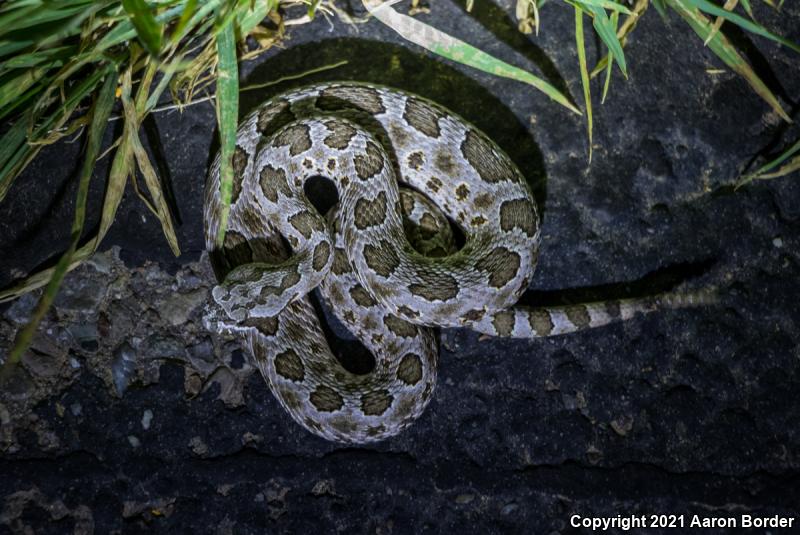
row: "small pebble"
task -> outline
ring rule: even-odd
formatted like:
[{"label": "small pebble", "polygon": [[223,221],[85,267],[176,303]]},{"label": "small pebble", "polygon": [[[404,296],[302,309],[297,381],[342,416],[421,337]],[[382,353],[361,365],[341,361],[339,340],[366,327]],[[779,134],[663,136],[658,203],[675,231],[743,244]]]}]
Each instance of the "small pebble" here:
[{"label": "small pebble", "polygon": [[141,443],[139,439],[136,436],[132,435],[127,436],[129,444],[134,448],[136,448],[140,447]]},{"label": "small pebble", "polygon": [[782,248],[783,246],[783,242],[781,238],[779,237],[777,237],[773,239],[772,244],[777,248]]},{"label": "small pebble", "polygon": [[141,421],[142,427],[146,430],[150,428],[151,420],[152,422],[153,415],[152,410],[148,409],[144,411]]}]

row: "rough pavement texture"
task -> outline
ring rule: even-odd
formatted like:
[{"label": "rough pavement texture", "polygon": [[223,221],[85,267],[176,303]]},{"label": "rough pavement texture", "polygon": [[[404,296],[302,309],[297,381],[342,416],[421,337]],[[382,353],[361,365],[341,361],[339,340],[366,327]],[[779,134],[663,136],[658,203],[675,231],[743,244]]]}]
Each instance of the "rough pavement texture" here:
[{"label": "rough pavement texture", "polygon": [[[172,258],[155,220],[129,188],[105,247],[115,246],[69,276],[34,345],[0,395],[0,532],[71,533],[239,533],[335,531],[380,533],[433,532],[569,532],[569,516],[669,513],[706,516],[795,514],[800,492],[800,408],[796,395],[800,381],[800,184],[795,177],[759,183],[734,192],[732,186],[748,161],[780,139],[796,139],[800,132],[785,127],[740,78],[729,72],[708,74],[721,64],[675,15],[666,27],[655,12],[647,12],[626,48],[631,80],[615,75],[606,105],[596,107],[594,157],[590,168],[582,120],[525,86],[432,59],[375,22],[353,28],[321,20],[291,32],[287,50],[272,52],[243,68],[244,85],[295,73],[343,58],[351,63],[316,79],[361,79],[407,88],[440,102],[482,127],[510,153],[533,183],[544,209],[544,242],[537,272],[526,302],[563,303],[593,297],[645,294],[683,284],[693,288],[716,284],[727,289],[723,307],[660,313],[583,334],[536,341],[483,340],[466,330],[442,332],[440,377],[433,401],[419,421],[403,435],[370,448],[343,448],[308,435],[284,413],[235,343],[204,333],[198,317],[212,280],[202,251],[201,191],[215,136],[213,109],[206,105],[157,115],[148,127],[151,144],[178,202],[182,257]],[[64,246],[72,210],[80,144],[62,144],[43,151],[0,208],[0,285],[53,256]],[[476,3],[471,17],[454,2],[437,2],[423,19],[504,59],[543,75],[581,98],[570,8],[551,2],[542,10],[543,28],[538,39],[516,34],[510,1]],[[744,47],[780,95],[799,95],[798,57],[761,39]],[[0,308],[0,355],[5,355],[17,328],[25,322],[36,295]],[[765,11],[759,20],[800,42],[800,7],[787,2],[782,19]],[[243,94],[243,112],[289,85]],[[96,215],[102,193],[102,180],[94,181],[92,203]]]}]

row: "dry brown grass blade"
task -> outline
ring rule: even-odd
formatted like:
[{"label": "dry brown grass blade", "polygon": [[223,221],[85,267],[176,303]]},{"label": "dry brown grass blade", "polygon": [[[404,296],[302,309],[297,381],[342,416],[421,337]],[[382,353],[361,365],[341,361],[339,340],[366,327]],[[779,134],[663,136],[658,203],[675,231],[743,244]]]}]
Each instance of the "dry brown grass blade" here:
[{"label": "dry brown grass blade", "polygon": [[[712,27],[708,37],[705,40],[704,44],[708,45],[708,43],[719,31],[724,21],[723,17],[717,17]],[[735,8],[738,3],[738,0],[727,0],[723,7],[726,11],[731,11]]]},{"label": "dry brown grass blade", "polygon": [[[127,131],[127,140],[146,184],[163,231],[173,253],[178,256],[180,251],[172,220],[171,214],[162,190],[162,185],[138,136],[138,129],[140,122],[136,107],[129,94],[121,94],[126,125],[132,125]],[[155,72],[155,68],[148,68],[138,88],[139,94],[147,94]],[[123,85],[130,84],[130,73],[126,72],[123,78]]]},{"label": "dry brown grass blade", "polygon": [[[617,36],[623,48],[627,43],[627,38],[636,26],[639,20],[649,6],[649,0],[636,0],[636,2],[631,10],[631,14],[626,16],[624,21],[617,30]],[[592,79],[608,67],[610,55],[606,54],[595,66],[589,75]]]},{"label": "dry brown grass blade", "polygon": [[[790,117],[785,111],[776,97],[721,31],[712,36],[708,43],[709,48],[734,71],[743,77],[749,84],[773,109],[781,118],[788,122],[792,122]],[[685,3],[685,0],[666,0],[667,4],[681,16],[701,38],[705,39],[711,31],[711,21],[697,9]]]}]

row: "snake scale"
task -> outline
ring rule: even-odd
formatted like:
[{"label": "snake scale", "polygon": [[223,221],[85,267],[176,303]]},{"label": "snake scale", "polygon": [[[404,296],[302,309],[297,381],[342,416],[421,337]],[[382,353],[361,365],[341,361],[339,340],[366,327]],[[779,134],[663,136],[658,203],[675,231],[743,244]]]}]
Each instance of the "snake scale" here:
[{"label": "snake scale", "polygon": [[[606,324],[659,308],[688,306],[705,302],[701,294],[662,294],[656,297],[547,308],[513,306],[528,286],[537,261],[540,233],[536,204],[526,180],[511,159],[482,132],[448,110],[421,97],[394,89],[361,83],[322,83],[286,92],[260,105],[240,123],[233,160],[234,178],[229,221],[222,249],[214,247],[222,213],[219,154],[211,167],[205,193],[204,217],[206,246],[220,284],[214,288],[205,321],[210,330],[239,334],[278,401],[302,427],[328,440],[355,443],[377,441],[396,434],[417,419],[431,399],[436,379],[437,349],[434,327],[466,327],[491,336],[531,338],[569,333]],[[317,287],[332,311],[374,356],[374,365],[368,373],[349,372],[331,351],[308,293]],[[335,183],[339,203],[326,215],[319,214],[304,192],[307,179],[322,176]],[[464,234],[463,246],[456,247],[450,222]]]}]

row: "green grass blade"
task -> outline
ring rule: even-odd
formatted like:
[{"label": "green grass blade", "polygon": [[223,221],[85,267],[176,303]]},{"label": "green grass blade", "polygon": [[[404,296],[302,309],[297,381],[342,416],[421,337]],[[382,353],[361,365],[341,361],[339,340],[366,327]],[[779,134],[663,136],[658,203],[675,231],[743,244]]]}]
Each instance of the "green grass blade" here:
[{"label": "green grass blade", "polygon": [[[708,43],[709,48],[727,65],[733,70],[745,78],[751,86],[775,111],[782,118],[788,122],[793,122],[774,95],[725,36],[723,32],[717,32]],[[690,4],[690,0],[665,0],[671,8],[679,14],[701,38],[705,40],[711,31],[712,26],[708,18]]]},{"label": "green grass blade", "polygon": [[[4,108],[9,105],[29,88],[36,83],[41,80],[42,76],[47,72],[47,68],[33,68],[28,70],[20,72],[6,81],[0,84],[0,105]],[[0,111],[0,116],[2,116],[2,111]]]},{"label": "green grass blade", "polygon": [[160,56],[163,30],[162,26],[157,22],[149,5],[145,0],[122,0],[122,4],[125,10],[129,15],[138,35],[139,39],[145,47],[153,56]]},{"label": "green grass blade", "polygon": [[656,10],[659,14],[661,18],[665,23],[668,21],[666,5],[666,0],[652,0],[652,3]]},{"label": "green grass blade", "polygon": [[580,0],[579,2],[575,2],[575,4],[581,4],[584,6],[591,6],[603,9],[607,9],[611,10],[615,12],[620,12],[624,14],[630,15],[631,11],[623,5],[618,3],[611,0]]},{"label": "green grass blade", "polygon": [[584,7],[584,11],[592,15],[594,28],[600,38],[608,48],[611,55],[617,63],[623,75],[627,78],[627,66],[622,46],[616,34],[616,27],[613,25],[603,9],[592,5],[586,5],[580,2],[575,3],[580,7]]},{"label": "green grass blade", "polygon": [[1,67],[3,71],[20,68],[30,68],[44,65],[49,68],[61,66],[65,60],[74,55],[78,51],[76,46],[66,45],[27,53],[7,59],[3,62]]},{"label": "green grass blade", "polygon": [[741,16],[716,5],[706,0],[682,0],[692,6],[697,8],[706,13],[718,16],[730,22],[739,26],[745,30],[764,37],[784,45],[799,53],[800,51],[800,46],[788,40],[769,31],[759,24],[748,20]]},{"label": "green grass blade", "polygon": [[527,83],[546,94],[550,98],[577,114],[582,113],[563,94],[550,84],[535,75],[506,63],[466,43],[409,16],[403,15],[390,7],[388,2],[383,4],[380,0],[363,0],[364,5],[373,16],[391,28],[407,40],[429,50],[433,53],[491,74]]},{"label": "green grass blade", "polygon": [[227,223],[232,195],[233,181],[233,168],[232,159],[235,151],[236,135],[238,124],[238,97],[239,92],[238,69],[233,21],[229,21],[217,34],[217,48],[219,63],[217,69],[217,118],[219,127],[221,159],[220,171],[221,175],[220,188],[220,194],[222,210],[219,229],[216,239],[217,247],[221,249],[227,227]]},{"label": "green grass blade", "polygon": [[592,155],[592,132],[593,128],[592,115],[592,109],[590,89],[590,83],[587,65],[584,40],[583,15],[582,9],[574,6],[575,16],[575,31],[576,41],[584,99],[586,108],[588,141],[589,147],[589,163],[591,163]]},{"label": "green grass blade", "polygon": [[91,111],[91,122],[88,132],[86,149],[75,204],[75,213],[71,231],[70,244],[66,252],[61,256],[45,289],[28,323],[19,333],[3,367],[4,373],[17,363],[29,346],[39,324],[53,302],[79,243],[84,226],[88,191],[93,169],[101,146],[103,135],[108,125],[108,121],[114,102],[117,83],[116,73],[111,69],[107,69],[104,73],[106,79],[97,95]]},{"label": "green grass blade", "polygon": [[247,35],[259,24],[267,17],[268,13],[277,7],[277,0],[257,0],[250,9],[241,12],[237,19],[239,29],[242,35]]},{"label": "green grass blade", "polygon": [[756,179],[768,179],[783,176],[800,168],[800,157],[796,157],[788,164],[773,173],[768,173],[773,169],[800,151],[800,139],[781,154],[776,158],[765,164],[755,171],[744,176],[736,183],[736,189]]},{"label": "green grass blade", "polygon": [[180,39],[197,9],[197,0],[188,0],[185,5],[179,20],[174,29],[170,38],[171,44],[177,43]]},{"label": "green grass blade", "polygon": [[[98,69],[81,81],[68,95],[65,101],[43,120],[39,121],[38,125],[28,135],[27,141],[18,145],[11,156],[7,158],[0,168],[0,202],[4,198],[13,181],[38,152],[42,146],[39,142],[52,131],[60,127],[70,116],[81,101],[86,97],[94,92],[96,87],[105,74],[105,69]],[[37,117],[35,109],[30,108],[24,123],[26,129]]]},{"label": "green grass blade", "polygon": [[[613,61],[613,57],[609,54],[605,57],[609,58],[607,62],[606,71],[606,75],[602,93],[601,104],[605,102],[609,87],[612,73]],[[615,29],[618,25],[619,13],[613,12],[611,17],[611,21]]]}]

